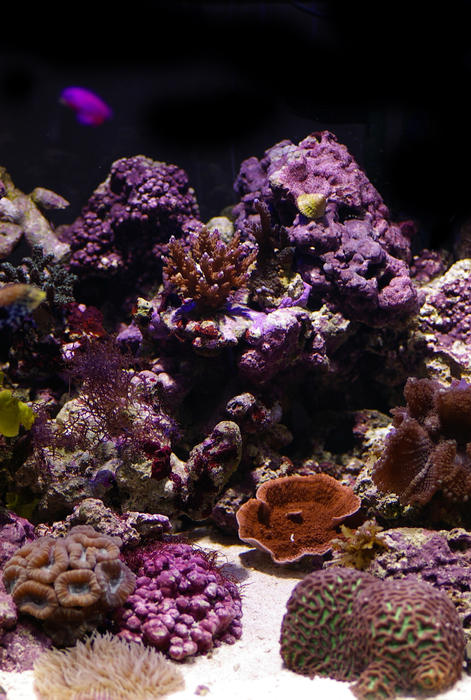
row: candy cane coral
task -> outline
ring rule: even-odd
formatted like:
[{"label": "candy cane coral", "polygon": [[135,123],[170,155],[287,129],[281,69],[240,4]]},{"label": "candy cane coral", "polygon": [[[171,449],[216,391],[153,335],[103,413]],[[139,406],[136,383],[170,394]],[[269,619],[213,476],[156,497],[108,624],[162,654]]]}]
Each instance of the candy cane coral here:
[{"label": "candy cane coral", "polygon": [[119,558],[121,539],[100,534],[92,526],[80,525],[72,528],[68,536],[64,538],[41,537],[24,545],[6,562],[3,573],[3,581],[7,592],[11,594],[19,612],[30,615],[42,621],[46,631],[58,644],[70,643],[100,622],[107,611],[122,604],[134,589],[136,576]]}]

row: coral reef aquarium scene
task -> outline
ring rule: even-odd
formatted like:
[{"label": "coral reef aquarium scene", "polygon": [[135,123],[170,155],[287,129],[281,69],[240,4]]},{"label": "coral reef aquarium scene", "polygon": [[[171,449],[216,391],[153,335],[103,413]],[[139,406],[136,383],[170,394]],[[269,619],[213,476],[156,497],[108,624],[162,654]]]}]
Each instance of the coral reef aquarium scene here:
[{"label": "coral reef aquarium scene", "polygon": [[437,13],[403,2],[194,2],[176,0],[120,6],[72,5],[57,24],[52,7],[3,9],[0,51],[0,700],[189,700],[203,695],[210,700],[310,700],[471,699],[471,194],[468,89],[471,79],[470,4],[452,0]]}]

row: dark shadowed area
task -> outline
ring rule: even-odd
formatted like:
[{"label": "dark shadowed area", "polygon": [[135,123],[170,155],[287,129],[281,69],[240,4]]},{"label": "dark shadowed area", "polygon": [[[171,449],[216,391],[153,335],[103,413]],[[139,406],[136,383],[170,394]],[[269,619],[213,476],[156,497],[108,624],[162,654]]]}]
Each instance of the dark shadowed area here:
[{"label": "dark shadowed area", "polygon": [[[449,238],[469,207],[469,175],[466,169],[471,156],[467,103],[471,58],[467,33],[470,19],[469,3],[452,0],[438,12],[411,10],[412,3],[266,2],[187,2],[177,0],[108,7],[98,18],[97,4],[83,3],[58,9],[40,4],[33,10],[2,10],[2,39],[0,50],[0,161],[10,172],[16,185],[25,192],[39,185],[53,189],[71,201],[70,209],[54,214],[56,223],[70,223],[117,157],[141,154],[184,167],[197,191],[203,218],[208,218],[233,201],[232,184],[241,161],[251,155],[261,156],[264,150],[285,137],[297,142],[313,130],[332,129],[364,168],[398,219],[412,217],[418,221],[423,241],[436,244]],[[79,125],[73,112],[58,101],[62,89],[73,85],[84,86],[100,95],[111,107],[115,116],[97,128]]]}]

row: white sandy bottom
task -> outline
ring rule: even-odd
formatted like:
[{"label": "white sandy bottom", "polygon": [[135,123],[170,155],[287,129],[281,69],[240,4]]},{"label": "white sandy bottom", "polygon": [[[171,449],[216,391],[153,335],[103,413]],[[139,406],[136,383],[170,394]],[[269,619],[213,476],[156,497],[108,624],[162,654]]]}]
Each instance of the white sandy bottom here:
[{"label": "white sandy bottom", "polygon": [[[241,639],[233,645],[223,644],[209,655],[197,657],[179,665],[185,679],[185,689],[167,696],[173,700],[194,700],[198,697],[205,697],[209,700],[290,700],[290,693],[294,700],[350,700],[354,698],[347,684],[323,678],[310,679],[294,673],[283,667],[279,649],[279,638],[281,621],[286,609],[286,603],[294,586],[304,575],[299,572],[287,571],[272,564],[266,555],[239,544],[223,545],[206,536],[196,542],[202,546],[220,551],[227,564],[227,570],[243,583],[243,634]],[[37,700],[33,688],[33,671],[20,674],[0,672],[0,683],[7,692],[7,700]],[[437,700],[471,700],[471,677],[466,676],[448,692],[433,696]]]}]

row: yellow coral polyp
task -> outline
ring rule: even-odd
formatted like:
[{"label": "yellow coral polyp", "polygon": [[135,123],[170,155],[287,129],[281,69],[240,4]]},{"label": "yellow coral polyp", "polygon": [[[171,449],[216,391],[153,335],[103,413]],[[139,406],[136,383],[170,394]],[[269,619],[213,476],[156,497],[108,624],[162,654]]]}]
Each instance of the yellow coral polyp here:
[{"label": "yellow coral polyp", "polygon": [[304,193],[297,196],[296,204],[299,212],[309,219],[317,219],[324,215],[327,201],[325,196],[321,193]]},{"label": "yellow coral polyp", "polygon": [[30,429],[36,417],[36,415],[30,407],[25,403],[13,396],[10,390],[4,389],[0,391],[0,434],[6,437],[13,437],[17,436],[21,425],[28,429]]}]

